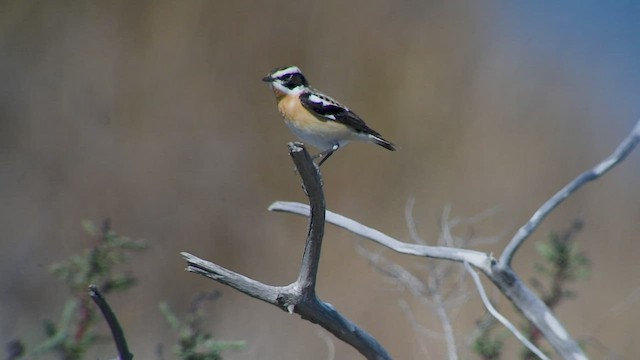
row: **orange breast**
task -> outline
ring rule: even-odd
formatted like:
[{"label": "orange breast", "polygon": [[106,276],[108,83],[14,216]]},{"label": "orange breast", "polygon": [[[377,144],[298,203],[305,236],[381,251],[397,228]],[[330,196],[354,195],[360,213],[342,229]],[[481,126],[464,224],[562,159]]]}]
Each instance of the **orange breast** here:
[{"label": "orange breast", "polygon": [[288,95],[290,96],[283,96],[278,103],[278,108],[283,117],[287,120],[292,121],[302,122],[315,121],[320,121],[317,119],[302,106],[297,96]]},{"label": "orange breast", "polygon": [[287,122],[291,125],[300,129],[321,133],[334,134],[339,137],[349,137],[351,132],[346,126],[338,122],[320,118],[311,113],[304,107],[296,96],[285,96],[278,102],[278,109]]}]

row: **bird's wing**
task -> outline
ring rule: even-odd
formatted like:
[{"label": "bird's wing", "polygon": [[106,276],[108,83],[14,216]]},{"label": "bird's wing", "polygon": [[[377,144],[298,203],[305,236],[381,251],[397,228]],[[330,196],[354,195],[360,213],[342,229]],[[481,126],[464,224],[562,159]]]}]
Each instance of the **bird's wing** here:
[{"label": "bird's wing", "polygon": [[303,92],[299,97],[302,104],[305,108],[315,115],[321,120],[326,121],[335,121],[343,124],[359,132],[379,136],[379,134],[367,126],[365,122],[360,117],[350,110],[333,99],[323,94],[316,92]]}]

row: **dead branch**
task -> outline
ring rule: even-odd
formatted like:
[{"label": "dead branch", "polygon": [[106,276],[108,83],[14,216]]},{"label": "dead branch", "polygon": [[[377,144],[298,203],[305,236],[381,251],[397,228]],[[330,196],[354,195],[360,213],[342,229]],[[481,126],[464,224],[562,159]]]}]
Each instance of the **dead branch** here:
[{"label": "dead branch", "polygon": [[289,143],[289,153],[303,181],[303,187],[310,202],[310,223],[301,265],[297,280],[293,283],[286,286],[270,286],[244,276],[211,262],[199,258],[188,253],[181,253],[188,264],[187,271],[202,275],[229,286],[250,296],[278,307],[290,313],[297,313],[304,319],[320,325],[338,338],[354,347],[368,359],[391,359],[387,352],[375,339],[337,311],[331,305],[320,300],[316,295],[315,288],[325,222],[325,201],[322,188],[322,181],[319,170],[302,144],[298,143]]},{"label": "dead branch", "polygon": [[549,358],[539,349],[533,344],[505,317],[497,311],[490,301],[482,285],[480,278],[477,273],[473,270],[469,264],[465,262],[464,266],[466,270],[471,276],[475,284],[484,305],[487,310],[491,315],[505,326],[508,330],[512,332],[517,339],[521,342],[532,352],[538,356],[541,360],[549,360]]},{"label": "dead branch", "polygon": [[558,205],[588,182],[596,180],[625,159],[634,149],[640,141],[640,121],[638,121],[627,137],[622,141],[611,155],[595,166],[581,174],[569,183],[544,203],[533,215],[517,232],[509,243],[505,248],[500,258],[500,266],[510,266],[513,257],[515,253],[520,246],[533,232],[550,212],[554,210]]},{"label": "dead branch", "polygon": [[107,301],[99,291],[96,285],[89,285],[89,294],[102,313],[105,320],[110,328],[118,353],[118,359],[123,360],[129,360],[133,359],[133,354],[130,354],[124,333],[115,315],[111,309]]},{"label": "dead branch", "polygon": [[[484,273],[516,307],[524,316],[536,326],[559,354],[566,359],[586,359],[586,355],[557,319],[553,313],[535,293],[530,290],[511,268],[511,261],[518,248],[532,233],[550,212],[554,210],[560,203],[588,182],[596,180],[622,161],[633,151],[640,141],[640,121],[638,121],[630,133],[619,145],[611,155],[591,169],[581,174],[548,200],[538,209],[527,223],[520,228],[506,247],[498,260],[490,254],[466,249],[406,243],[393,238],[375,229],[368,227],[342,215],[327,211],[326,221],[400,253],[430,258],[441,259],[470,264]],[[274,202],[268,210],[287,212],[309,217],[309,207],[304,204],[289,202]]]}]

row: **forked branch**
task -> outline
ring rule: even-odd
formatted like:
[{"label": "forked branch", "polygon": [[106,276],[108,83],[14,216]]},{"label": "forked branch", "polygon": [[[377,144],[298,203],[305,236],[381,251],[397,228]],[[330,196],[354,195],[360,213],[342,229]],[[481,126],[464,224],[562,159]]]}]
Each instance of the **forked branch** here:
[{"label": "forked branch", "polygon": [[304,319],[320,325],[338,338],[354,347],[368,359],[391,359],[384,348],[371,336],[338,312],[330,305],[317,298],[315,290],[316,280],[324,231],[325,217],[325,201],[322,188],[322,182],[318,167],[313,162],[303,145],[299,143],[289,143],[289,153],[303,181],[303,187],[310,202],[310,223],[301,265],[297,280],[293,283],[286,286],[271,286],[249,278],[208,261],[199,258],[188,253],[182,253],[188,264],[187,271],[199,274],[208,277],[257,299],[264,301],[291,313],[297,313]]},{"label": "forked branch", "polygon": [[549,358],[539,349],[533,344],[510,322],[501,314],[495,308],[491,303],[483,287],[479,276],[471,267],[467,262],[464,262],[464,266],[466,270],[471,276],[475,284],[484,305],[488,312],[511,332],[516,336],[518,340],[524,344],[530,351],[538,356],[542,360],[549,360]]},{"label": "forked branch", "polygon": [[555,209],[559,204],[584,185],[589,182],[597,179],[625,159],[634,149],[640,141],[640,121],[638,121],[627,137],[622,141],[611,155],[592,168],[584,172],[578,176],[545,202],[521,228],[517,232],[505,248],[500,258],[500,266],[510,266],[513,256],[522,243],[531,235],[549,213]]}]

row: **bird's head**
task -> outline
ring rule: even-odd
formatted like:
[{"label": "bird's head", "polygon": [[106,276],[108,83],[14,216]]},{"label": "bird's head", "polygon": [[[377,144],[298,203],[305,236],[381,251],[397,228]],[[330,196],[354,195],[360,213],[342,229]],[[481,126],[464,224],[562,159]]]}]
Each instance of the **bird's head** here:
[{"label": "bird's head", "polygon": [[262,81],[269,82],[276,91],[285,94],[299,92],[309,85],[305,77],[297,66],[290,66],[288,67],[283,67],[275,69],[262,79]]}]

